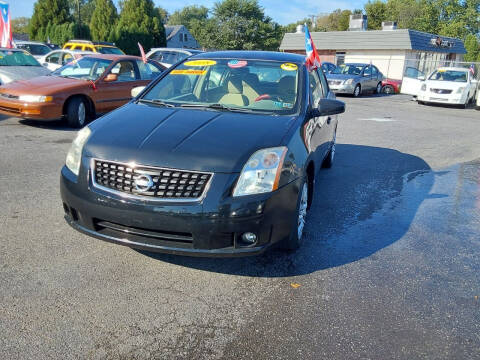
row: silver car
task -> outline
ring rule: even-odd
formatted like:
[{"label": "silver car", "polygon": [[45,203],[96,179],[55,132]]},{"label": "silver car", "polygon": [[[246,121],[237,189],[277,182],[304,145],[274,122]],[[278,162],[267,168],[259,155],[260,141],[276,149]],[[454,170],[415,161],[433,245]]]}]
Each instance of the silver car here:
[{"label": "silver car", "polygon": [[180,61],[186,58],[199,53],[204,52],[200,50],[177,48],[153,48],[146,54],[146,58],[154,60],[158,62],[168,68]]},{"label": "silver car", "polygon": [[380,93],[382,89],[382,81],[384,77],[377,67],[371,64],[353,63],[347,63],[339,66],[333,70],[330,74],[326,74],[330,89],[336,93],[347,94],[351,94],[356,97],[360,96],[363,93],[371,91],[371,92]]},{"label": "silver car", "polygon": [[44,67],[31,55],[26,51],[19,49],[0,48],[0,85],[7,84],[16,80],[28,79],[49,74],[51,71]]}]

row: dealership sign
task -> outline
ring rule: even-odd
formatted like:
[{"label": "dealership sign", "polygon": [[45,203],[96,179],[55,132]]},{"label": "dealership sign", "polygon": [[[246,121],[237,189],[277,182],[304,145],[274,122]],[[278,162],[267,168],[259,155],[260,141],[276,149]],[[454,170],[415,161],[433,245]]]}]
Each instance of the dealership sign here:
[{"label": "dealership sign", "polygon": [[438,36],[434,38],[433,38],[430,40],[430,44],[436,47],[445,48],[451,48],[454,46],[454,42],[453,41],[445,40]]}]

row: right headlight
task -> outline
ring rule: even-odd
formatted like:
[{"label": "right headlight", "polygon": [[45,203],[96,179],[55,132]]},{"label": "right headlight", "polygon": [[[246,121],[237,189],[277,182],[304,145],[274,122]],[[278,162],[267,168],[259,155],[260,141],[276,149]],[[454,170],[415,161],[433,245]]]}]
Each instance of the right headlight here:
[{"label": "right headlight", "polygon": [[348,79],[344,81],[345,86],[346,85],[349,85],[353,83],[354,79]]},{"label": "right headlight", "polygon": [[91,133],[90,127],[85,127],[79,131],[74,141],[73,141],[66,158],[66,165],[74,174],[78,176],[81,162],[82,150]]},{"label": "right headlight", "polygon": [[233,197],[271,192],[278,188],[280,175],[283,165],[284,158],[288,148],[281,146],[283,147],[268,148],[257,151],[253,154],[244,166],[233,192]]}]

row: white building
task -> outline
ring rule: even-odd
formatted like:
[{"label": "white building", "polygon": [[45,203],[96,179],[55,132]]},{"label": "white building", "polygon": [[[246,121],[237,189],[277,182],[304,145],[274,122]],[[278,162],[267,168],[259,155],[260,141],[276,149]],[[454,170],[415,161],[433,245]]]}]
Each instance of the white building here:
[{"label": "white building", "polygon": [[167,43],[167,48],[180,48],[197,49],[201,48],[198,42],[184,25],[176,25],[170,26],[166,25],[165,27]]}]

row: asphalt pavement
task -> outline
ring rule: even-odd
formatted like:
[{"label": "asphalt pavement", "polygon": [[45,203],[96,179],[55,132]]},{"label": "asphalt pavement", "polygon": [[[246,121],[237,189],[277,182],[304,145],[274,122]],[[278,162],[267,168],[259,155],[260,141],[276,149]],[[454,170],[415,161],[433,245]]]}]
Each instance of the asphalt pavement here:
[{"label": "asphalt pavement", "polygon": [[59,193],[59,172],[75,132],[60,122],[44,123],[0,117],[0,359],[369,359],[480,359],[480,110],[418,105],[405,96],[385,96],[381,97],[339,98],[347,103],[347,112],[340,118],[334,167],[320,172],[316,184],[316,196],[309,215],[304,246],[294,254],[275,250],[258,257],[235,259],[205,259],[147,253],[104,242],[76,232],[65,223]]}]

